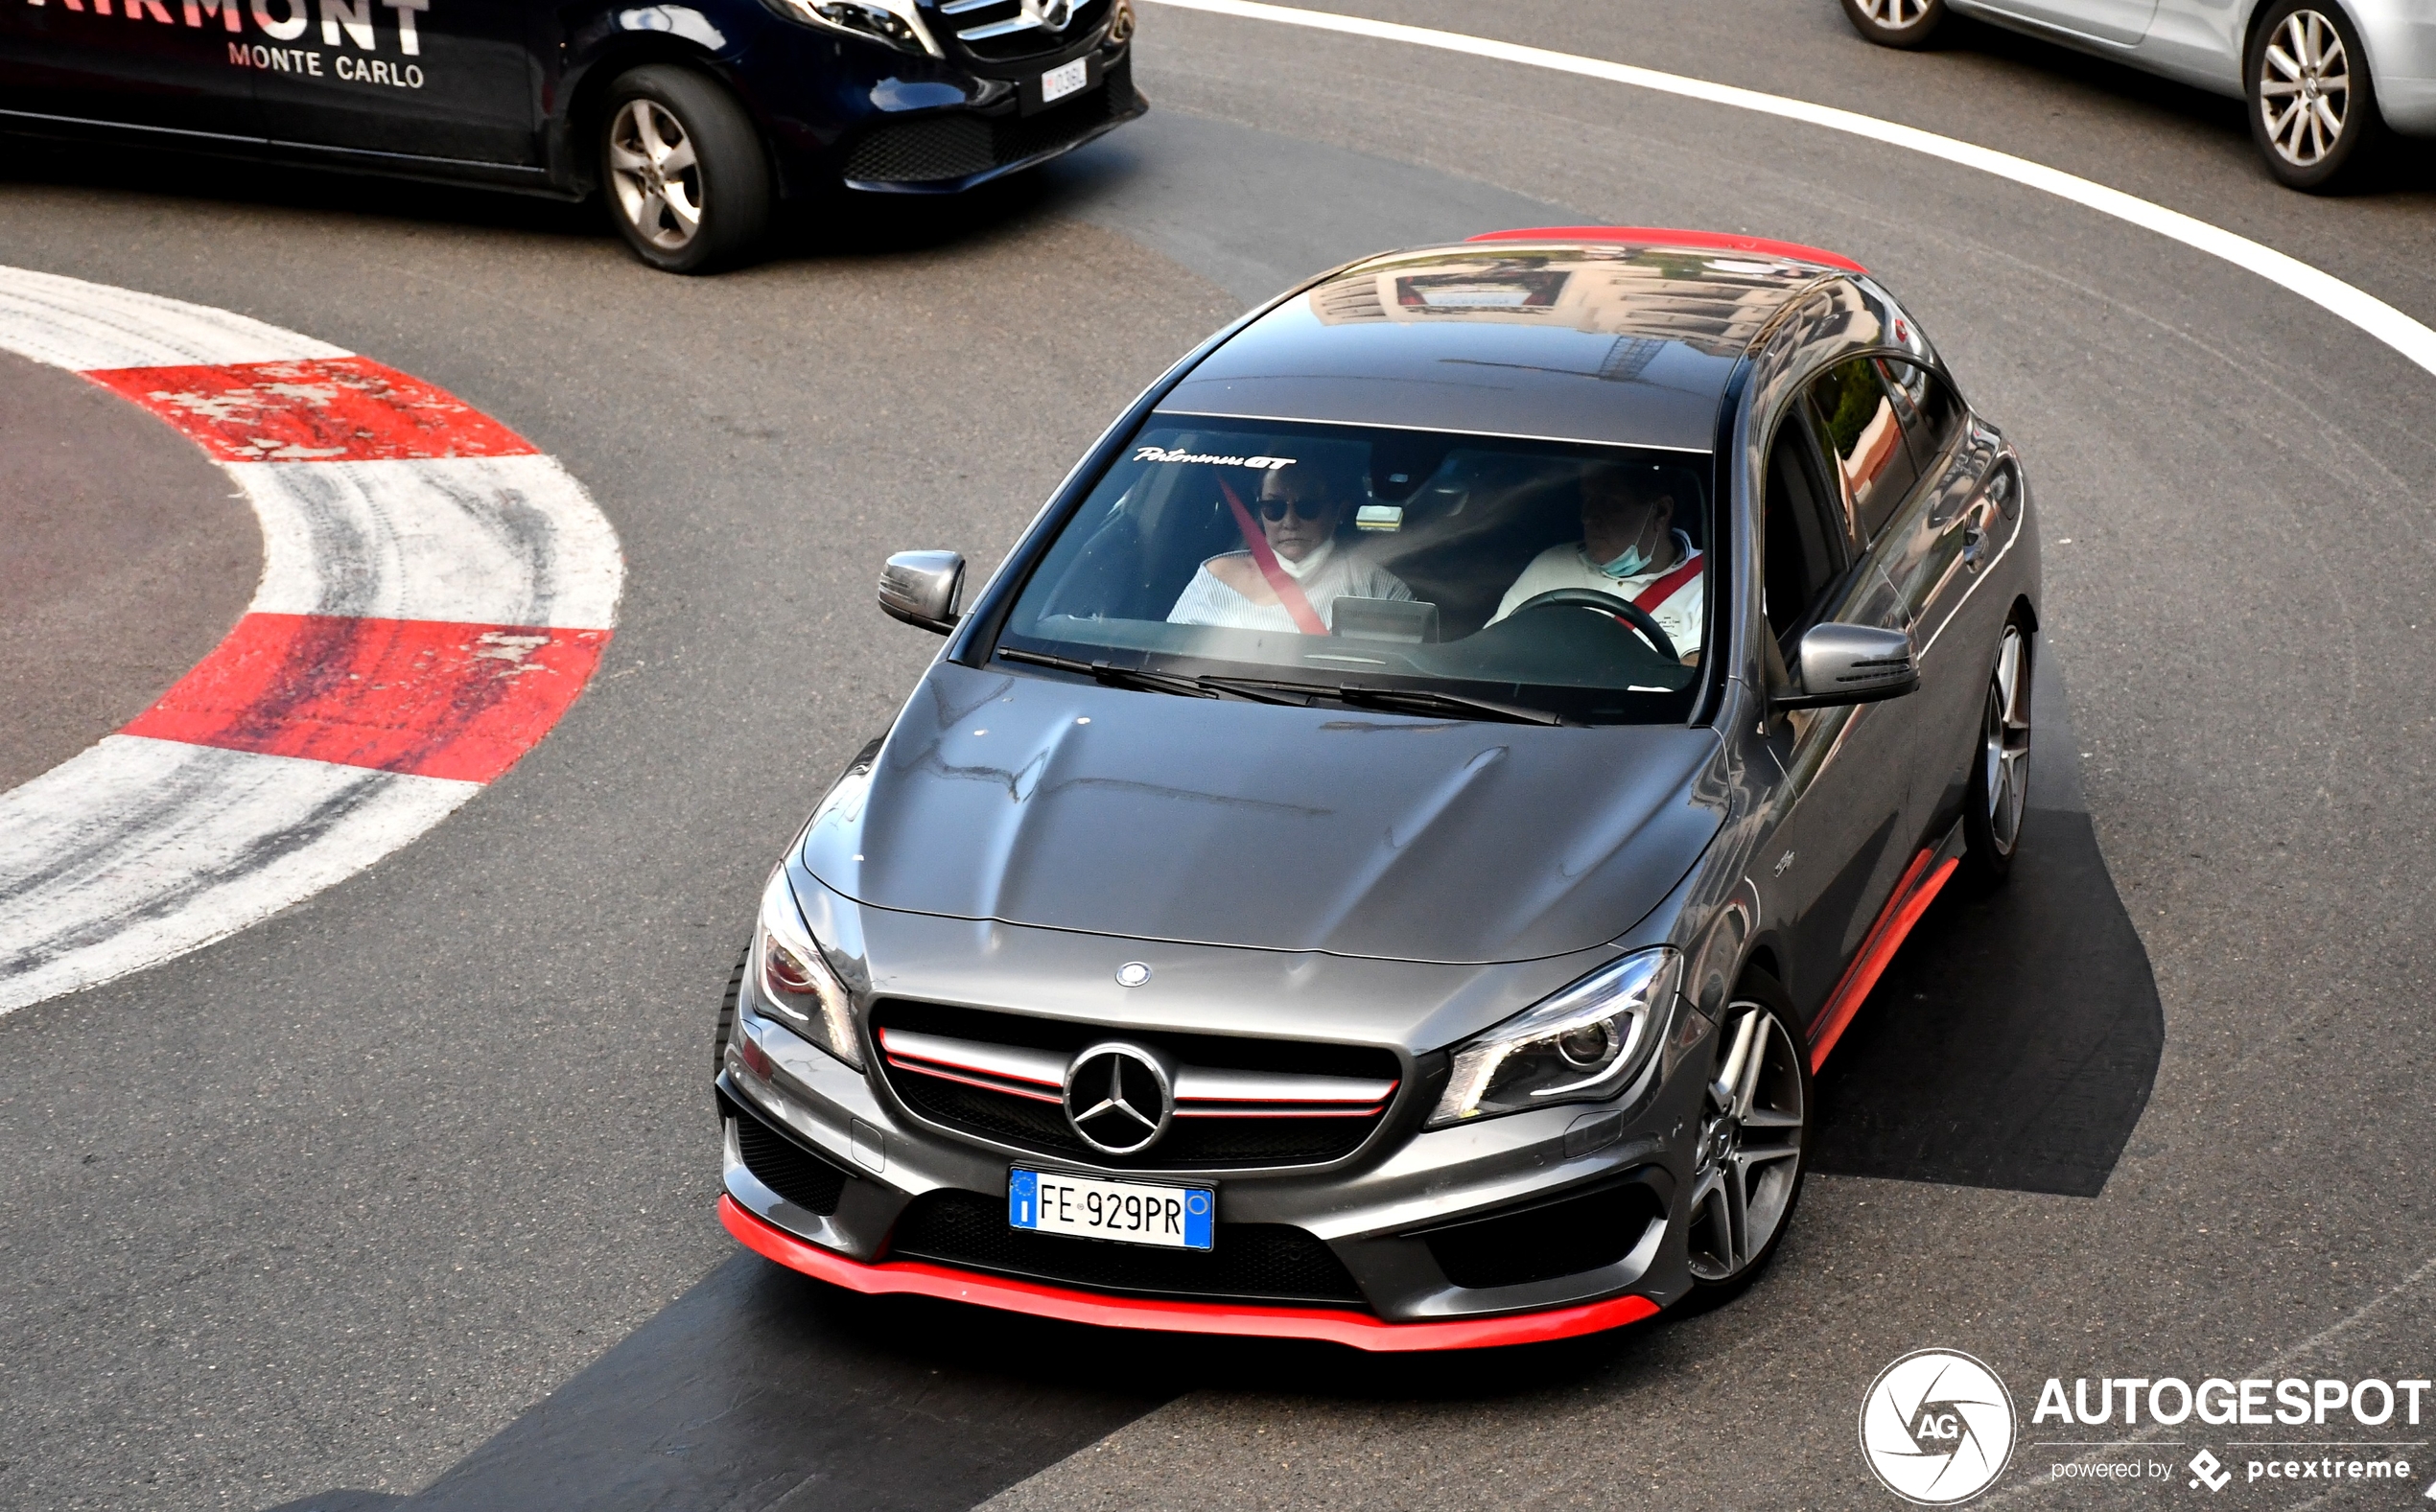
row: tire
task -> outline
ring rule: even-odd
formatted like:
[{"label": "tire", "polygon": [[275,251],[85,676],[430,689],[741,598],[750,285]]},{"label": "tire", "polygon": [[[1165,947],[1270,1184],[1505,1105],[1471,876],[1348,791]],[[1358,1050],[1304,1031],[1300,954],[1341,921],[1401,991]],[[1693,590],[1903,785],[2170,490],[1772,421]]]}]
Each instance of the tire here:
[{"label": "tire", "polygon": [[2008,878],[2020,842],[2029,774],[2034,642],[2031,634],[2017,620],[2008,622],[2002,636],[1983,702],[1963,814],[1965,844],[1961,870],[1967,884],[1981,892],[2000,886]]},{"label": "tire", "polygon": [[1945,0],[1842,0],[1843,9],[1852,25],[1864,38],[1883,46],[1909,51],[1926,46],[1938,32],[1948,13]]},{"label": "tire", "polygon": [[726,1049],[733,1035],[742,984],[752,949],[748,945],[729,976],[721,1002],[714,1035],[714,1081],[724,1071]]},{"label": "tire", "polygon": [[2285,186],[2310,193],[2331,193],[2359,185],[2377,161],[2385,132],[2364,50],[2349,18],[2332,0],[2280,0],[2268,8],[2246,51],[2244,79],[2251,132],[2271,174]]},{"label": "tire", "polygon": [[1745,1022],[1752,1022],[1751,1047],[1733,1096],[1722,1105],[1713,1090],[1705,1096],[1687,1209],[1687,1249],[1694,1286],[1685,1299],[1690,1311],[1704,1311],[1741,1295],[1766,1268],[1792,1224],[1807,1174],[1816,1105],[1807,1042],[1787,993],[1772,977],[1755,967],[1746,974],[1725,1012],[1712,1081],[1728,1071]]},{"label": "tire", "polygon": [[747,259],[762,244],[771,223],[775,204],[770,165],[760,134],[740,105],[721,86],[698,73],[668,65],[649,65],[629,71],[611,84],[597,127],[601,192],[611,219],[638,257],[654,268],[681,274],[712,271]]}]

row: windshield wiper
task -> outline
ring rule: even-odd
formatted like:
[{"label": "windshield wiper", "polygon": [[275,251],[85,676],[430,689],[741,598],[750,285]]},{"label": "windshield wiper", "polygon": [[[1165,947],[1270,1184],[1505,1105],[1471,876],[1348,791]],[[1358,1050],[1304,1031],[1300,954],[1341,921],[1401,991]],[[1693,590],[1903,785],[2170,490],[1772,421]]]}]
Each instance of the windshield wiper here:
[{"label": "windshield wiper", "polygon": [[1321,690],[1349,705],[1403,710],[1479,716],[1511,722],[1560,727],[1571,722],[1550,709],[1435,690],[1340,686]]},{"label": "windshield wiper", "polygon": [[1199,698],[1215,698],[1228,694],[1261,703],[1304,703],[1306,698],[1278,697],[1257,686],[1238,686],[1234,680],[1157,673],[1138,668],[1119,666],[1104,661],[1093,662],[1001,646],[995,654],[1001,658],[1026,663],[1042,665],[1092,678],[1103,685]]},{"label": "windshield wiper", "polygon": [[1436,690],[1389,688],[1351,685],[1309,684],[1209,676],[1197,681],[1250,696],[1269,695],[1275,702],[1306,704],[1315,698],[1332,698],[1349,705],[1487,717],[1511,722],[1561,726],[1571,722],[1547,709]]},{"label": "windshield wiper", "polygon": [[1230,695],[1260,703],[1307,707],[1316,699],[1326,698],[1358,707],[1374,707],[1393,710],[1452,714],[1546,726],[1560,726],[1571,723],[1553,710],[1441,691],[1301,683],[1213,675],[1194,676],[1162,673],[1002,646],[995,653],[999,658],[1088,676],[1104,685],[1203,698]]}]

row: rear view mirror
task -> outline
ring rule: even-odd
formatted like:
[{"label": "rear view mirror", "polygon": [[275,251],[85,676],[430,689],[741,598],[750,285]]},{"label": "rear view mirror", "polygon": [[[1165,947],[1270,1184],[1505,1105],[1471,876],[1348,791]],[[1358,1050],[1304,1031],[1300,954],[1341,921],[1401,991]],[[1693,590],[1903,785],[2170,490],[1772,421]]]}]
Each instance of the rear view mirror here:
[{"label": "rear view mirror", "polygon": [[1801,637],[1797,652],[1800,690],[1777,694],[1770,702],[1777,709],[1815,709],[1873,702],[1911,693],[1919,685],[1911,638],[1906,631],[1829,621],[1813,627]]},{"label": "rear view mirror", "polygon": [[965,563],[960,553],[939,550],[900,552],[887,558],[878,583],[878,597],[883,611],[898,619],[945,636],[955,625]]}]

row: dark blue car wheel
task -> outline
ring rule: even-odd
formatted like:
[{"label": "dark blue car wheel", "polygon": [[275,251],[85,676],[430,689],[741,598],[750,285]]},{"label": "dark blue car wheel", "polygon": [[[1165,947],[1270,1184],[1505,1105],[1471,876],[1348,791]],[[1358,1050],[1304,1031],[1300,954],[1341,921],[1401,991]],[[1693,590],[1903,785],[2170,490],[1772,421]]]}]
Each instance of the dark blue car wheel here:
[{"label": "dark blue car wheel", "polygon": [[716,81],[685,68],[652,64],[622,75],[609,90],[600,128],[600,186],[613,221],[637,255],[655,268],[681,274],[710,271],[742,261],[759,248],[770,226],[773,200],[771,169],[761,136],[741,105]]}]

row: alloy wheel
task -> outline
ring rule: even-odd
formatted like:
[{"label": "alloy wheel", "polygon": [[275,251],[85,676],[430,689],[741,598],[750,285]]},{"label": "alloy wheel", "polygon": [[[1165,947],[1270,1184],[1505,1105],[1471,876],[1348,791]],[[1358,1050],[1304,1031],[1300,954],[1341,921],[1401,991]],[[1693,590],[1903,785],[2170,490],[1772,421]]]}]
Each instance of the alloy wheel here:
[{"label": "alloy wheel", "polygon": [[653,100],[634,97],[621,105],[612,120],[607,154],[614,193],[621,213],[644,240],[666,252],[682,249],[700,232],[703,215],[701,177],[696,151],[678,117]]},{"label": "alloy wheel", "polygon": [[2007,625],[1989,687],[1983,718],[1983,792],[1989,833],[2000,854],[2010,854],[2018,841],[2026,803],[2031,732],[2031,683],[2026,641],[2019,626]]},{"label": "alloy wheel", "polygon": [[1873,24],[1890,30],[1899,30],[1918,24],[1928,13],[1932,0],[1860,0],[1862,11]]},{"label": "alloy wheel", "polygon": [[1688,1238],[1690,1269],[1701,1282],[1724,1282],[1750,1268],[1765,1254],[1789,1214],[1801,1174],[1806,1120],[1804,1077],[1794,1038],[1772,1010],[1751,1002],[1738,1002],[1729,1010],[1728,1053],[1708,1091],[1696,1155]]},{"label": "alloy wheel", "polygon": [[2348,121],[2351,93],[2349,54],[2333,22],[2316,10],[2299,10],[2286,16],[2269,38],[2260,57],[2259,105],[2268,144],[2283,160],[2297,168],[2313,168],[2339,146]]}]

